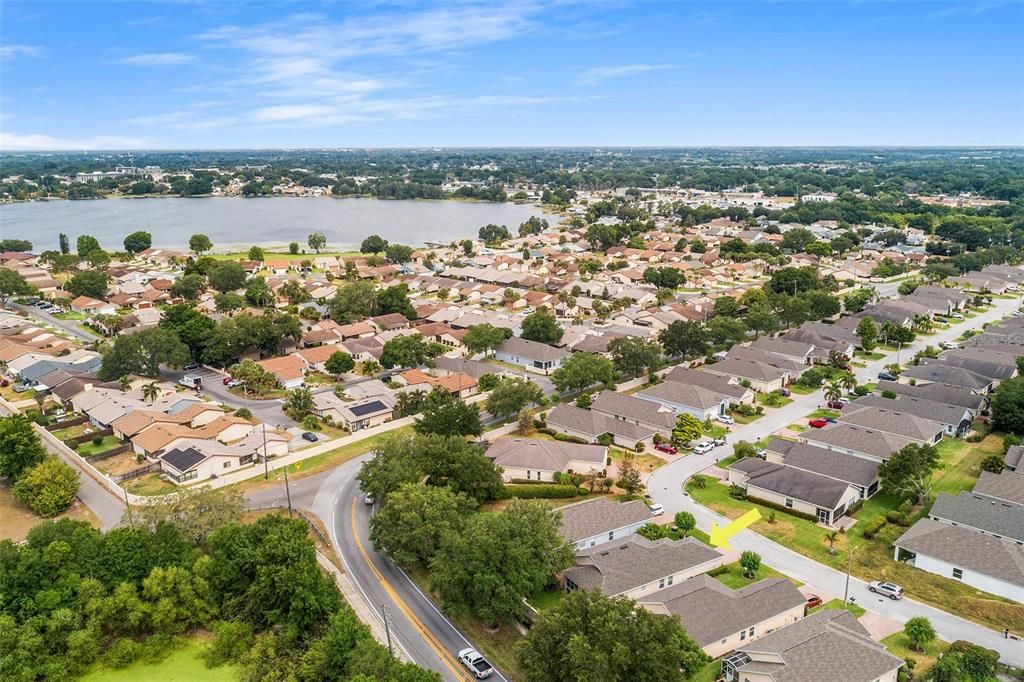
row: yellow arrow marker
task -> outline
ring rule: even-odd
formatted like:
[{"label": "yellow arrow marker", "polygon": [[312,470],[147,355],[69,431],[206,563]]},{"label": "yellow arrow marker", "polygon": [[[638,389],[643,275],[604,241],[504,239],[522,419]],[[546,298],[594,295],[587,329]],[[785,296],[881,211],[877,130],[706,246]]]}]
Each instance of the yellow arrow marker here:
[{"label": "yellow arrow marker", "polygon": [[723,528],[720,528],[717,523],[713,523],[710,535],[710,541],[711,545],[725,549],[731,549],[727,541],[735,534],[751,525],[760,519],[760,514],[757,508],[753,508]]}]

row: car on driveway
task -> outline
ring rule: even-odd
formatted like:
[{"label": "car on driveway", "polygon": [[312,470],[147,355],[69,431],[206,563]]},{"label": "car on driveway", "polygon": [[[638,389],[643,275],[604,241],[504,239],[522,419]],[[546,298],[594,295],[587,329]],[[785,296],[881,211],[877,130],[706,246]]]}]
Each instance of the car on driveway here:
[{"label": "car on driveway", "polygon": [[831,401],[827,402],[827,407],[831,409],[842,410],[846,403],[840,400]]},{"label": "car on driveway", "polygon": [[187,363],[183,366],[183,370],[188,371],[198,370],[201,366],[200,364],[194,361],[192,361]]},{"label": "car on driveway", "polygon": [[888,597],[893,600],[898,600],[902,598],[904,593],[902,587],[894,583],[881,581],[871,581],[868,586],[868,590],[873,593]]},{"label": "car on driveway", "polygon": [[308,432],[303,432],[301,437],[305,440],[311,442],[318,442],[318,437],[315,433],[306,431]]},{"label": "car on driveway", "polygon": [[675,447],[669,444],[664,443],[654,444],[654,449],[668,454],[675,454],[679,451]]},{"label": "car on driveway", "polygon": [[950,316],[958,320],[961,320],[965,319],[963,315],[961,313],[957,312],[953,312]]},{"label": "car on driveway", "polygon": [[761,459],[766,460],[766,459],[768,452],[766,449],[762,448],[758,448],[756,451],[756,456]]},{"label": "car on driveway", "polygon": [[812,594],[806,596],[806,608],[809,609],[815,608],[822,605],[822,601],[821,597],[817,595]]},{"label": "car on driveway", "polygon": [[954,349],[958,349],[961,347],[957,343],[950,341],[945,341],[940,343],[940,347],[944,349],[950,350]]},{"label": "car on driveway", "polygon": [[223,385],[228,386],[233,380],[234,379],[230,376],[225,376],[223,379]]},{"label": "car on driveway", "polygon": [[790,397],[791,395],[791,391],[787,388],[783,387],[778,389],[778,393],[784,397]]},{"label": "car on driveway", "polygon": [[467,648],[459,651],[458,657],[460,661],[470,672],[476,679],[483,679],[489,677],[495,672],[491,665],[479,652],[472,648]]},{"label": "car on driveway", "polygon": [[701,455],[711,451],[714,447],[711,441],[703,441],[694,446],[693,451],[696,454]]},{"label": "car on driveway", "polygon": [[648,505],[650,512],[655,516],[659,516],[664,514],[664,509],[663,505],[657,503],[653,503]]},{"label": "car on driveway", "polygon": [[879,380],[892,381],[896,381],[898,377],[888,372],[881,372],[877,375]]},{"label": "car on driveway", "polygon": [[736,422],[732,416],[724,414],[716,416],[716,420],[722,423],[727,424],[733,424]]},{"label": "car on driveway", "polygon": [[815,418],[808,421],[808,425],[813,428],[822,428],[826,426],[828,422],[823,418]]}]

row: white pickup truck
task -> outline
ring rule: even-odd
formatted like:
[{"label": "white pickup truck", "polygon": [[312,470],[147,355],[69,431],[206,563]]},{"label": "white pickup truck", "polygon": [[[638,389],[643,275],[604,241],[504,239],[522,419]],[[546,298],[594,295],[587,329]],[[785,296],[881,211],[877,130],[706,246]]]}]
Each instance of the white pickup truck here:
[{"label": "white pickup truck", "polygon": [[470,672],[476,679],[483,679],[489,677],[495,672],[491,665],[479,652],[472,648],[466,648],[459,652],[458,657],[460,661]]}]

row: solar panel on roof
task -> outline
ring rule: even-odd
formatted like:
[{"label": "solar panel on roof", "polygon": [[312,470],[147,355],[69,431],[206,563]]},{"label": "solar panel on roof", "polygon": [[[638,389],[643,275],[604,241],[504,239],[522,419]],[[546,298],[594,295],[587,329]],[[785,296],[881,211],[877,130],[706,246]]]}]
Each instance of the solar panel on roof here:
[{"label": "solar panel on roof", "polygon": [[356,416],[359,417],[375,412],[381,411],[387,409],[383,403],[379,401],[375,401],[361,405],[353,406],[348,409]]}]

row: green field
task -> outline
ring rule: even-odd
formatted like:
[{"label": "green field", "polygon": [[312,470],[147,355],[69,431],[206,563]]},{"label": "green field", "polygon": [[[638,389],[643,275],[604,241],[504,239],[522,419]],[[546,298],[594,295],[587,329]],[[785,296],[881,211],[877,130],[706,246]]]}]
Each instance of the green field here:
[{"label": "green field", "polygon": [[140,680],[151,680],[163,682],[222,682],[233,681],[238,678],[236,666],[226,665],[215,668],[207,668],[200,655],[205,645],[201,640],[193,638],[162,661],[155,663],[137,662],[124,669],[115,669],[103,667],[94,667],[80,679],[84,682],[136,682]]}]

